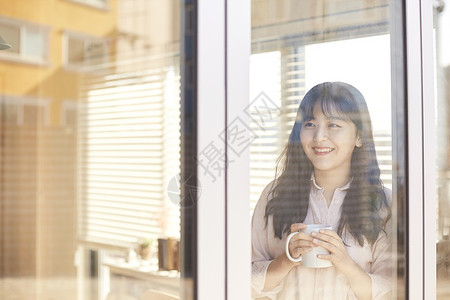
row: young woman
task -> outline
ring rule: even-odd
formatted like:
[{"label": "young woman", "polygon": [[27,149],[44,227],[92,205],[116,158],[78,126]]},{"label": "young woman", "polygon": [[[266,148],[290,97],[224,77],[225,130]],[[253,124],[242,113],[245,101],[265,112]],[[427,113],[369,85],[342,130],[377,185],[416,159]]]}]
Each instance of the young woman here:
[{"label": "young woman", "polygon": [[[366,103],[361,93],[353,86],[340,82],[326,82],[313,87],[302,100],[287,146],[282,155],[283,167],[278,177],[265,188],[255,209],[252,221],[252,292],[254,298],[265,297],[272,299],[384,299],[390,297],[392,272],[391,253],[390,208],[391,196],[389,191],[382,186],[379,167],[377,162],[370,118]],[[297,259],[318,245],[329,251],[330,255],[318,255],[319,259],[330,260],[333,266],[326,268],[309,268],[287,257],[286,250],[291,258]],[[322,224],[331,226],[333,230],[322,230],[318,233],[309,235],[301,232],[292,238],[286,248],[286,239],[290,233],[302,230],[308,224]]]}]

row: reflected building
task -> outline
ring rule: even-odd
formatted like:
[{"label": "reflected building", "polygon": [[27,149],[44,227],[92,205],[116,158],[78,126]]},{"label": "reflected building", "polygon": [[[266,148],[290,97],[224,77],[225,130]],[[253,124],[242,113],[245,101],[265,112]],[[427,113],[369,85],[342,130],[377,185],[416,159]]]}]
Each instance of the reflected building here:
[{"label": "reflected building", "polygon": [[[23,299],[53,297],[57,299],[104,299],[113,290],[122,274],[114,275],[106,265],[117,257],[125,257],[130,248],[137,248],[140,239],[179,238],[179,207],[168,198],[166,186],[179,174],[179,125],[179,9],[177,1],[115,0],[32,0],[0,3],[0,33],[13,47],[0,53],[1,121],[1,190],[0,277],[5,279],[0,285],[0,298],[8,298],[8,291]],[[167,289],[178,291],[177,281],[172,280]],[[138,295],[147,288],[144,283],[134,294]]]}]

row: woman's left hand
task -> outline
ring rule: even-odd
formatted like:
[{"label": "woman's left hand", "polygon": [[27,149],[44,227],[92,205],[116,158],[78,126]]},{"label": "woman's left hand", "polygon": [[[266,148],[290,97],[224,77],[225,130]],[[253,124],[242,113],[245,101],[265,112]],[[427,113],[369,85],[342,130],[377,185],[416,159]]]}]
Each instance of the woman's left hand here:
[{"label": "woman's left hand", "polygon": [[314,232],[310,234],[313,238],[313,245],[320,246],[328,250],[331,254],[323,255],[318,255],[318,258],[323,259],[330,260],[337,270],[346,276],[353,291],[358,299],[372,299],[372,286],[371,279],[367,273],[355,262],[352,259],[347,252],[346,248],[342,240],[335,231],[323,229],[318,233]]},{"label": "woman's left hand", "polygon": [[320,246],[324,248],[330,252],[330,254],[319,254],[317,258],[328,260],[332,262],[336,269],[345,275],[350,276],[355,271],[355,267],[360,268],[352,259],[349,255],[344,244],[342,240],[335,231],[331,230],[322,229],[319,233],[316,232],[310,233],[313,238],[313,242],[316,246]]}]

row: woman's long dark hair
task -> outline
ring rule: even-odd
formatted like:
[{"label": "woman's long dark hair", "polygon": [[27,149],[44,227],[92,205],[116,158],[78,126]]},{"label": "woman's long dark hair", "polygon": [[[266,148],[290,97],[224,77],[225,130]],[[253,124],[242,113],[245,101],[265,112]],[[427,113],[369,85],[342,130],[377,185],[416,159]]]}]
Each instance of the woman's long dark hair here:
[{"label": "woman's long dark hair", "polygon": [[267,225],[269,216],[273,215],[273,224],[275,236],[282,239],[283,234],[289,233],[291,224],[304,221],[308,210],[313,166],[307,157],[301,145],[300,134],[304,121],[312,119],[314,107],[319,104],[325,116],[338,115],[353,122],[362,141],[362,146],[354,149],[351,161],[351,171],[352,181],[342,204],[340,221],[336,231],[341,236],[345,228],[358,242],[362,247],[365,237],[370,244],[374,244],[380,232],[384,230],[385,225],[391,214],[390,207],[387,201],[380,178],[380,170],[377,161],[370,117],[364,97],[357,89],[350,85],[340,82],[325,82],[314,87],[305,95],[300,105],[294,125],[290,135],[288,143],[278,162],[284,161],[280,176],[277,174],[274,186],[269,193],[269,201],[266,208],[265,217]]}]

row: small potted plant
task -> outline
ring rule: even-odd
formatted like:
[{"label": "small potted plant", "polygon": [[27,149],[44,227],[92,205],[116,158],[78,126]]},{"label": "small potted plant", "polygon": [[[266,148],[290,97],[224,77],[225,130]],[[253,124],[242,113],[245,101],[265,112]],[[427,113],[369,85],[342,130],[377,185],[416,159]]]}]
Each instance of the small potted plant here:
[{"label": "small potted plant", "polygon": [[148,260],[150,256],[151,250],[151,246],[153,242],[153,239],[147,238],[143,238],[139,240],[138,247],[138,253],[143,260]]}]

